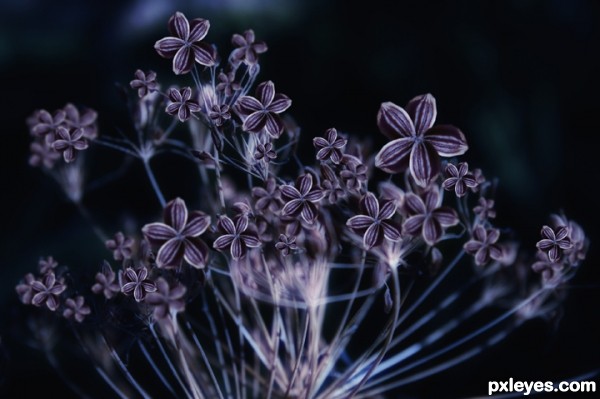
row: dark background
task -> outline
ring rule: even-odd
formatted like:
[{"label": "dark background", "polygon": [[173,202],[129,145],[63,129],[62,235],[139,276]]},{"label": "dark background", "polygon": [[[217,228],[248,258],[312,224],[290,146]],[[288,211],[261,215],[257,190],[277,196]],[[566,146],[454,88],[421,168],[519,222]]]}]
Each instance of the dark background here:
[{"label": "dark background", "polygon": [[[417,397],[454,397],[486,394],[487,380],[516,379],[558,380],[583,374],[600,366],[599,292],[597,206],[598,167],[600,39],[600,3],[591,0],[507,1],[372,1],[353,3],[341,0],[300,1],[254,0],[169,1],[165,0],[109,2],[16,0],[0,2],[1,169],[2,189],[0,284],[2,363],[0,374],[0,397],[14,397],[16,388],[22,389],[20,397],[34,397],[40,385],[54,397],[70,394],[49,366],[19,338],[18,304],[13,287],[23,275],[36,267],[38,256],[50,254],[84,270],[95,269],[102,249],[54,184],[27,164],[29,139],[24,121],[38,107],[53,110],[70,101],[99,110],[100,134],[114,134],[116,127],[126,125],[123,105],[115,91],[115,82],[127,84],[136,68],[156,70],[164,83],[175,82],[169,71],[170,62],[159,58],[152,48],[155,41],[166,34],[166,20],[176,10],[212,20],[207,40],[218,44],[224,55],[232,34],[250,28],[269,44],[269,52],[263,56],[261,78],[274,80],[277,90],[290,96],[294,102],[290,112],[310,138],[333,126],[343,131],[372,138],[376,147],[385,143],[374,122],[379,103],[390,100],[402,106],[417,94],[431,92],[438,102],[438,121],[462,127],[471,147],[465,159],[500,180],[498,203],[500,225],[513,227],[525,244],[533,247],[548,214],[562,210],[582,225],[592,240],[590,255],[572,285],[562,321],[557,330],[542,322],[532,322],[486,354],[405,391]],[[98,190],[85,199],[103,227],[116,230],[126,219],[122,207],[151,209],[157,205],[145,180],[132,188],[117,180],[111,190]],[[101,156],[112,153],[99,151],[93,168],[118,167],[120,160]],[[158,176],[175,182],[167,187],[167,196],[183,195],[175,178]]]}]

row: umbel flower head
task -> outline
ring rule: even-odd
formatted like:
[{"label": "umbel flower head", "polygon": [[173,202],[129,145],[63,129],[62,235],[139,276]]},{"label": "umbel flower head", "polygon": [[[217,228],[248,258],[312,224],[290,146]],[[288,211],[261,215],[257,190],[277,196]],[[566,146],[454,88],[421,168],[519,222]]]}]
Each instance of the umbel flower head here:
[{"label": "umbel flower head", "polygon": [[[192,74],[164,90],[155,73],[137,70],[130,84],[131,131],[123,131],[121,137],[97,137],[96,111],[69,105],[52,113],[38,109],[27,121],[32,142],[30,163],[50,174],[63,187],[68,199],[90,220],[82,177],[86,171],[82,151],[99,144],[141,163],[148,181],[133,176],[126,181],[137,188],[151,187],[160,219],[129,211],[126,226],[111,227],[117,234],[107,235],[99,225],[92,225],[105,256],[88,261],[101,266],[94,276],[79,276],[86,267],[69,267],[46,256],[14,287],[21,304],[33,307],[28,323],[48,355],[57,348],[81,352],[78,361],[87,358],[115,397],[373,399],[466,361],[506,336],[528,319],[558,314],[567,287],[586,256],[589,242],[581,226],[563,215],[552,215],[536,247],[524,248],[494,225],[496,185],[459,158],[446,162],[443,176],[441,157],[460,157],[468,148],[462,131],[450,125],[436,125],[436,101],[431,94],[418,95],[403,108],[384,101],[376,117],[379,130],[391,140],[378,151],[333,127],[311,141],[313,160],[303,158],[299,127],[286,114],[292,100],[276,91],[272,80],[258,84],[259,57],[268,47],[249,30],[233,36],[230,55],[217,58],[215,47],[203,41],[210,27],[206,19],[189,20],[179,11],[169,19],[170,36],[155,42],[159,55],[172,60],[174,75]],[[56,330],[63,337],[76,337],[81,348],[54,345],[47,332]],[[152,162],[164,153],[190,162]],[[172,192],[187,192],[186,202]],[[85,248],[82,256],[96,253]],[[105,258],[116,260],[115,268]],[[165,176],[172,178],[165,188]]]}]

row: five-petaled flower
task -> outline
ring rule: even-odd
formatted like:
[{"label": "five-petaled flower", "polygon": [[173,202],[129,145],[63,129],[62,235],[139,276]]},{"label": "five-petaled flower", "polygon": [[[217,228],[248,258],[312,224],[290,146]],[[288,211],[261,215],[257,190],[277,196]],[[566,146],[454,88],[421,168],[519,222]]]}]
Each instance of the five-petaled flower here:
[{"label": "five-petaled flower", "polygon": [[32,304],[39,307],[45,304],[49,310],[54,311],[59,307],[59,295],[68,287],[60,281],[57,281],[54,272],[46,273],[41,280],[36,280],[31,282],[32,291],[36,293],[31,300]]},{"label": "five-petaled flower", "polygon": [[185,310],[185,295],[187,290],[185,286],[178,282],[172,286],[162,277],[159,277],[156,281],[156,291],[148,294],[146,298],[145,302],[153,307],[153,315],[155,319],[159,320],[167,318],[170,315]]},{"label": "five-petaled flower", "polygon": [[475,262],[478,266],[485,265],[491,259],[500,261],[503,257],[503,250],[495,243],[498,241],[500,234],[498,229],[492,228],[487,229],[479,224],[473,230],[472,235],[472,239],[465,243],[464,246],[465,251],[471,255],[474,255]]},{"label": "five-petaled flower", "polygon": [[218,78],[219,82],[216,86],[216,90],[223,93],[225,96],[230,97],[237,91],[241,90],[241,85],[235,81],[235,71],[231,71],[227,73],[227,74],[223,72],[219,73]]},{"label": "five-petaled flower", "polygon": [[178,118],[182,123],[190,118],[192,113],[201,111],[199,103],[191,99],[192,95],[192,91],[190,87],[184,87],[181,91],[175,88],[171,88],[167,93],[170,102],[166,108],[166,112],[171,115],[177,115]]},{"label": "five-petaled flower", "polygon": [[81,151],[88,148],[88,141],[84,138],[82,129],[76,129],[73,131],[61,126],[56,129],[56,139],[52,144],[53,149],[62,153],[65,162],[70,163],[76,159],[76,150]]},{"label": "five-petaled flower", "polygon": [[237,109],[238,113],[245,117],[242,127],[245,132],[257,133],[264,129],[271,137],[278,138],[282,133],[284,129],[284,123],[279,115],[290,107],[292,102],[287,96],[279,93],[275,93],[275,88],[272,81],[267,81],[258,85],[256,89],[256,97],[246,96],[240,97],[237,102]]},{"label": "five-petaled flower", "polygon": [[220,105],[216,104],[213,104],[210,111],[208,115],[209,117],[217,127],[222,126],[225,122],[231,118],[231,115],[229,106],[225,104]]},{"label": "five-petaled flower", "polygon": [[279,211],[280,207],[280,203],[281,193],[274,178],[269,178],[266,182],[265,188],[261,187],[254,187],[252,190],[252,195],[255,199],[255,206],[258,211],[264,211],[268,209],[273,212]]},{"label": "five-petaled flower", "polygon": [[256,150],[254,154],[254,159],[259,160],[264,159],[266,163],[270,161],[277,158],[277,153],[273,150],[273,146],[271,142],[268,142],[264,144],[261,143],[257,145]]},{"label": "five-petaled flower", "polygon": [[221,251],[230,248],[231,257],[235,260],[239,260],[245,256],[248,247],[251,248],[259,247],[261,244],[256,233],[251,230],[247,231],[249,224],[249,219],[245,214],[236,218],[235,223],[228,216],[222,216],[219,220],[218,224],[220,229],[225,233],[216,239],[213,244],[214,248]]},{"label": "five-petaled flower", "polygon": [[450,163],[446,166],[446,173],[449,177],[443,182],[443,189],[450,191],[453,187],[457,197],[463,197],[467,192],[467,188],[475,189],[478,185],[478,183],[474,175],[469,171],[467,162],[462,162],[457,165]]},{"label": "five-petaled flower", "polygon": [[347,144],[347,140],[339,137],[336,128],[329,128],[326,133],[326,138],[320,137],[315,137],[313,140],[313,144],[318,151],[315,157],[320,161],[325,161],[329,159],[335,164],[338,164],[342,158],[342,148]]},{"label": "five-petaled flower", "polygon": [[478,205],[473,208],[473,212],[482,220],[494,218],[496,217],[496,212],[494,208],[494,200],[485,198],[481,196],[478,201]]},{"label": "five-petaled flower", "polygon": [[149,242],[160,247],[156,257],[157,266],[167,268],[178,267],[183,259],[192,266],[196,268],[205,268],[208,256],[208,247],[199,236],[205,232],[210,224],[210,216],[198,211],[193,211],[189,213],[185,203],[180,197],[169,202],[164,209],[164,223],[157,222],[145,225],[142,229],[143,234]]},{"label": "five-petaled flower", "polygon": [[367,214],[360,215],[356,215],[347,220],[346,225],[355,231],[364,232],[363,239],[363,244],[366,249],[370,249],[383,243],[384,237],[391,241],[398,241],[402,238],[399,228],[394,221],[390,220],[394,215],[396,211],[396,207],[393,201],[384,202],[381,206],[373,193],[369,192],[361,198],[360,204],[362,211]]},{"label": "five-petaled flower", "polygon": [[299,249],[296,243],[296,236],[288,236],[284,234],[280,234],[278,242],[275,244],[275,248],[279,250],[283,256],[289,255],[290,251]]},{"label": "five-petaled flower", "polygon": [[113,251],[113,258],[117,261],[121,261],[125,259],[131,259],[132,255],[132,248],[135,242],[131,237],[126,236],[121,232],[117,232],[112,240],[111,238],[105,242],[106,249]]},{"label": "five-petaled flower", "polygon": [[115,273],[112,269],[109,263],[105,261],[103,264],[101,271],[96,274],[95,279],[96,283],[91,287],[92,292],[96,294],[102,293],[106,299],[110,299],[116,295],[120,290],[120,286],[117,281],[117,277]]},{"label": "five-petaled flower", "polygon": [[152,71],[148,71],[148,73],[144,73],[142,70],[138,69],[134,74],[135,78],[130,83],[130,88],[138,90],[138,96],[141,98],[145,96],[149,93],[153,92],[157,90],[158,85],[156,81],[156,73]]},{"label": "five-petaled flower", "polygon": [[86,109],[82,112],[74,105],[68,102],[63,109],[66,114],[65,123],[71,129],[78,130],[82,130],[84,137],[91,140],[95,139],[97,136],[97,125],[96,127],[97,112],[92,109]]},{"label": "five-petaled flower", "polygon": [[541,233],[542,239],[537,244],[537,248],[548,254],[548,259],[552,262],[557,262],[560,260],[563,250],[571,249],[573,245],[569,236],[569,228],[565,226],[560,226],[555,230],[548,226],[543,226]]},{"label": "five-petaled flower", "polygon": [[136,302],[140,302],[143,301],[148,293],[155,292],[157,288],[154,282],[148,278],[148,269],[144,267],[141,267],[136,270],[130,267],[119,273],[119,280],[121,288],[121,292],[130,297],[132,294]]},{"label": "five-petaled flower", "polygon": [[390,102],[382,103],[377,116],[377,121],[380,131],[389,138],[393,140],[382,148],[375,158],[375,166],[389,173],[399,173],[409,168],[411,175],[419,186],[424,187],[439,173],[440,167],[439,156],[450,157],[464,154],[468,148],[464,135],[458,128],[448,125],[439,125],[433,126],[437,114],[435,98],[430,94],[416,96],[407,105],[406,110]]},{"label": "five-petaled flower", "polygon": [[63,316],[67,319],[74,318],[77,322],[82,323],[85,317],[91,313],[90,307],[85,304],[85,300],[82,296],[78,296],[74,298],[68,298],[65,302],[65,308],[63,311]]},{"label": "five-petaled flower", "polygon": [[262,42],[255,42],[255,35],[253,30],[246,30],[243,35],[238,34],[234,34],[232,38],[232,42],[237,48],[231,52],[231,59],[236,63],[243,62],[250,66],[255,65],[258,61],[258,54],[265,53],[268,49],[266,43]]},{"label": "five-petaled flower", "polygon": [[299,215],[308,223],[313,224],[318,214],[317,204],[325,196],[324,192],[318,187],[313,189],[313,176],[307,172],[296,180],[295,187],[291,185],[284,185],[280,188],[283,198],[286,202],[282,210],[283,216],[290,216],[295,217]]},{"label": "five-petaled flower", "polygon": [[455,210],[451,208],[440,205],[440,198],[439,193],[436,189],[432,189],[425,192],[423,199],[413,193],[406,193],[404,200],[404,207],[410,216],[405,220],[402,226],[403,232],[414,236],[422,234],[424,240],[429,246],[433,246],[441,237],[443,233],[443,228],[458,224],[459,220]]},{"label": "five-petaled flower", "polygon": [[173,72],[178,75],[190,72],[194,65],[194,61],[205,66],[214,66],[216,55],[212,45],[200,41],[207,35],[210,25],[208,20],[198,18],[190,21],[180,12],[176,12],[170,19],[168,24],[170,33],[174,36],[166,37],[157,41],[154,47],[159,54],[165,58],[173,58]]}]

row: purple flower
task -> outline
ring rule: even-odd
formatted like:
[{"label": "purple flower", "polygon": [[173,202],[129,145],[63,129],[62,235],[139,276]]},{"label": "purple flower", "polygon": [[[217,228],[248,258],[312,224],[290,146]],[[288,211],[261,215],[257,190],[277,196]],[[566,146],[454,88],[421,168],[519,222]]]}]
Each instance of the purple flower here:
[{"label": "purple flower", "polygon": [[247,247],[253,248],[261,245],[259,240],[257,234],[252,231],[245,232],[249,226],[248,217],[244,215],[236,219],[235,224],[228,216],[222,216],[218,223],[220,229],[225,233],[215,240],[213,247],[218,250],[222,251],[228,248],[230,248],[231,255],[234,260],[238,260],[244,257],[247,251]]},{"label": "purple flower", "polygon": [[339,184],[339,180],[332,169],[326,164],[321,164],[321,175],[323,179],[321,183],[322,189],[330,204],[335,204],[341,198],[346,194]]},{"label": "purple flower", "polygon": [[56,276],[52,271],[43,276],[41,280],[36,280],[31,282],[31,287],[35,293],[30,302],[35,306],[39,307],[45,304],[49,310],[54,311],[59,307],[59,296],[67,287],[62,282],[56,281]]},{"label": "purple flower", "polygon": [[136,270],[130,267],[119,273],[119,280],[121,288],[121,292],[130,297],[132,294],[136,302],[140,302],[144,300],[147,293],[155,292],[157,289],[155,284],[152,280],[148,279],[148,269],[144,267],[141,267]]},{"label": "purple flower", "polygon": [[356,191],[360,191],[363,182],[367,181],[367,174],[368,168],[358,158],[349,155],[345,155],[342,160],[345,167],[345,169],[340,172],[340,176],[345,185],[348,190]]},{"label": "purple flower", "polygon": [[297,250],[298,248],[296,241],[296,236],[288,236],[284,234],[280,234],[278,242],[275,244],[275,248],[281,252],[283,256],[289,255],[290,251]]},{"label": "purple flower", "polygon": [[554,263],[560,260],[563,250],[571,249],[573,245],[569,236],[569,228],[564,226],[559,226],[554,230],[548,226],[543,226],[541,233],[542,239],[537,244],[537,248],[546,253],[547,253],[549,260]]},{"label": "purple flower", "polygon": [[235,81],[235,71],[232,71],[226,74],[222,71],[218,76],[219,82],[216,87],[216,90],[222,92],[225,96],[230,97],[237,91],[241,90],[241,85]]},{"label": "purple flower", "polygon": [[166,108],[166,112],[171,115],[176,115],[181,122],[188,120],[193,112],[199,112],[201,108],[197,101],[191,100],[192,94],[191,88],[187,87],[180,90],[173,88],[169,89],[167,94],[170,101]]},{"label": "purple flower", "polygon": [[119,283],[116,281],[117,277],[115,273],[112,269],[109,263],[105,261],[103,264],[101,271],[96,274],[95,278],[96,282],[91,288],[92,292],[96,294],[102,293],[106,299],[110,299],[116,295],[121,289]]},{"label": "purple flower", "polygon": [[327,129],[326,138],[316,137],[313,140],[313,145],[318,151],[315,157],[320,161],[325,161],[329,159],[336,165],[340,162],[343,155],[341,149],[347,144],[347,140],[339,137],[335,128]]},{"label": "purple flower", "polygon": [[141,99],[148,94],[153,92],[157,90],[158,85],[156,81],[156,73],[152,71],[148,71],[148,73],[144,73],[142,70],[138,69],[134,74],[135,78],[130,83],[130,88],[138,90],[138,95]]},{"label": "purple flower", "polygon": [[168,282],[162,277],[159,277],[156,282],[156,291],[147,295],[145,302],[153,307],[153,315],[155,319],[160,320],[164,319],[170,315],[185,310],[185,301],[184,297],[187,290],[185,286],[178,282],[174,286],[170,286]]},{"label": "purple flower", "polygon": [[43,275],[54,271],[54,269],[58,266],[58,262],[51,256],[49,256],[44,259],[45,258],[40,258],[39,262],[38,263],[38,267],[39,273]]},{"label": "purple flower", "polygon": [[67,103],[64,108],[66,115],[65,121],[68,127],[74,130],[82,130],[83,137],[92,140],[97,137],[97,125],[96,127],[97,112],[91,109],[87,109],[82,114],[72,103]]},{"label": "purple flower", "polygon": [[36,113],[37,119],[37,123],[34,124],[30,132],[35,136],[40,137],[44,137],[50,135],[49,141],[51,142],[54,141],[54,136],[56,132],[59,127],[64,127],[66,115],[65,111],[61,110],[56,111],[53,116],[47,110],[41,110]]},{"label": "purple flower", "polygon": [[161,57],[168,58],[173,58],[173,72],[178,75],[190,72],[194,65],[194,61],[205,66],[210,66],[214,65],[216,56],[215,52],[211,45],[201,42],[208,32],[210,25],[208,20],[198,18],[190,21],[180,12],[176,12],[169,20],[168,26],[170,32],[173,36],[166,37],[157,41],[154,47]]},{"label": "purple flower", "polygon": [[457,166],[451,163],[446,166],[446,173],[449,177],[443,182],[443,188],[448,191],[454,188],[457,197],[463,197],[466,193],[468,188],[474,189],[479,185],[473,174],[469,172],[467,162],[460,162],[457,169]]},{"label": "purple flower", "polygon": [[88,143],[83,136],[83,129],[77,129],[72,132],[62,126],[57,128],[56,132],[57,138],[52,144],[53,149],[62,153],[65,162],[70,163],[76,159],[76,151],[81,151],[88,148]]},{"label": "purple flower", "polygon": [[269,178],[266,182],[265,188],[259,187],[254,187],[252,190],[252,195],[255,199],[255,206],[258,211],[264,211],[268,209],[274,212],[278,211],[280,207],[280,203],[281,193],[274,179],[275,178]]},{"label": "purple flower", "polygon": [[414,97],[407,105],[406,110],[390,102],[382,103],[377,118],[378,127],[382,133],[393,140],[382,148],[375,158],[375,166],[389,173],[399,173],[409,168],[411,174],[418,186],[425,187],[439,173],[440,165],[439,156],[450,157],[464,154],[468,148],[464,135],[458,128],[448,125],[439,125],[433,126],[437,114],[435,98],[430,94]]},{"label": "purple flower", "polygon": [[114,239],[107,240],[105,243],[106,249],[113,251],[113,258],[117,261],[121,261],[125,259],[131,259],[132,255],[132,248],[135,242],[131,237],[127,237],[121,232],[117,232],[114,237]]},{"label": "purple flower", "polygon": [[29,273],[24,276],[24,278],[21,283],[19,283],[15,288],[20,300],[23,304],[29,305],[32,303],[32,299],[36,292],[34,290],[32,284],[35,280],[34,274]]},{"label": "purple flower", "polygon": [[205,232],[210,224],[210,216],[198,211],[194,211],[188,214],[188,210],[185,203],[182,199],[178,198],[169,202],[164,209],[164,223],[153,223],[145,225],[141,230],[148,241],[155,245],[160,245],[156,260],[158,267],[178,267],[183,259],[192,266],[196,268],[204,268],[208,257],[208,246],[198,237]]},{"label": "purple flower", "polygon": [[439,240],[443,233],[443,228],[456,225],[459,221],[458,217],[454,209],[447,207],[440,207],[439,192],[434,189],[427,191],[424,195],[424,200],[420,197],[413,193],[406,193],[404,201],[404,206],[410,216],[404,222],[402,226],[403,232],[415,236],[422,233],[423,238],[428,245],[432,246]]},{"label": "purple flower", "polygon": [[31,143],[30,148],[31,154],[29,160],[29,164],[34,167],[38,167],[43,165],[47,169],[52,169],[59,158],[60,160],[60,153],[53,149],[51,145],[45,139],[40,141],[35,141]]},{"label": "purple flower", "polygon": [[262,144],[262,143],[257,145],[255,154],[254,155],[255,160],[259,160],[263,159],[267,162],[270,162],[269,161],[277,158],[277,153],[273,150],[273,146],[271,142],[266,142],[268,143]]},{"label": "purple flower", "polygon": [[313,224],[318,215],[318,210],[316,205],[325,195],[321,189],[317,187],[313,189],[313,176],[307,173],[299,177],[296,181],[295,187],[291,185],[285,185],[281,186],[282,198],[287,201],[282,210],[282,215],[295,217],[299,215],[308,223]]},{"label": "purple flower", "polygon": [[473,230],[471,239],[463,245],[466,252],[474,256],[475,262],[478,266],[485,265],[491,258],[498,261],[502,260],[504,254],[500,246],[496,244],[499,238],[500,234],[498,230],[493,228],[489,229],[484,228],[482,225],[477,225]]},{"label": "purple flower", "polygon": [[215,126],[219,127],[223,125],[227,120],[231,119],[231,115],[229,106],[225,104],[221,105],[215,104],[211,107],[211,110],[208,115],[210,119],[214,122]]},{"label": "purple flower", "polygon": [[232,51],[231,58],[235,63],[243,62],[249,65],[255,65],[258,61],[258,55],[266,52],[268,48],[264,42],[255,42],[255,35],[253,30],[246,30],[243,36],[239,34],[234,34],[232,38],[232,42],[237,48]]},{"label": "purple flower", "polygon": [[258,85],[256,91],[256,98],[249,96],[240,97],[237,102],[237,109],[240,114],[245,117],[242,127],[244,131],[255,133],[260,132],[264,128],[271,137],[278,138],[282,133],[285,126],[279,115],[291,106],[291,101],[287,96],[275,92],[274,82],[268,81]]},{"label": "purple flower", "polygon": [[354,231],[364,232],[363,239],[364,248],[369,249],[382,244],[384,237],[391,241],[400,241],[401,235],[398,227],[393,221],[389,220],[394,216],[396,209],[394,202],[384,202],[381,207],[373,193],[368,192],[360,201],[361,208],[365,214],[353,216],[345,224]]},{"label": "purple flower", "polygon": [[494,218],[496,217],[496,212],[494,208],[494,200],[485,198],[481,196],[478,201],[478,205],[473,208],[474,213],[481,219],[484,220]]},{"label": "purple flower", "polygon": [[63,317],[69,319],[74,318],[77,322],[81,323],[85,318],[85,317],[91,313],[91,309],[85,304],[85,300],[82,296],[78,296],[75,298],[68,298],[65,302],[65,308],[63,312]]}]

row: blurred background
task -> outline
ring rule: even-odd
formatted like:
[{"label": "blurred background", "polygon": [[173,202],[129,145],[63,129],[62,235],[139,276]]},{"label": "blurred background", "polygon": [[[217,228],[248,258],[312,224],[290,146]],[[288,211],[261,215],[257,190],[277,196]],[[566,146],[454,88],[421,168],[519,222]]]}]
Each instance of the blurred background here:
[{"label": "blurred background", "polygon": [[[548,214],[562,210],[582,225],[592,240],[590,255],[574,282],[559,326],[532,321],[503,343],[475,359],[402,392],[409,397],[455,397],[485,394],[488,380],[519,379],[559,380],[583,374],[600,366],[600,328],[597,324],[600,299],[598,212],[598,136],[600,132],[600,3],[592,0],[421,1],[265,0],[147,0],[108,2],[70,0],[3,0],[0,4],[0,112],[2,124],[1,166],[2,190],[0,258],[0,397],[35,397],[40,386],[57,398],[72,395],[40,354],[28,348],[18,325],[19,304],[13,287],[25,273],[36,268],[38,257],[50,254],[70,265],[95,270],[104,253],[71,205],[65,201],[55,183],[27,165],[29,140],[24,120],[37,108],[53,110],[72,102],[99,110],[100,134],[114,134],[119,127],[127,126],[125,109],[114,84],[128,84],[136,68],[156,70],[163,84],[174,82],[169,60],[160,59],[153,49],[154,42],[167,34],[166,21],[176,9],[190,17],[210,18],[211,28],[207,40],[218,45],[224,55],[230,47],[230,35],[252,27],[258,39],[267,41],[269,52],[261,57],[261,78],[275,81],[277,90],[293,98],[291,113],[303,129],[305,144],[330,127],[371,139],[378,148],[385,142],[374,121],[380,103],[387,100],[403,105],[415,95],[430,92],[438,99],[438,122],[457,125],[465,132],[471,148],[465,157],[472,167],[481,167],[487,177],[499,177],[498,225],[513,227],[525,244],[533,248]],[[109,190],[99,190],[85,200],[103,226],[116,231],[127,218],[122,206],[156,209],[151,189],[143,179],[134,188],[118,179]],[[109,166],[113,159],[100,150],[94,162]],[[166,189],[171,196],[184,194],[175,182]]]}]

